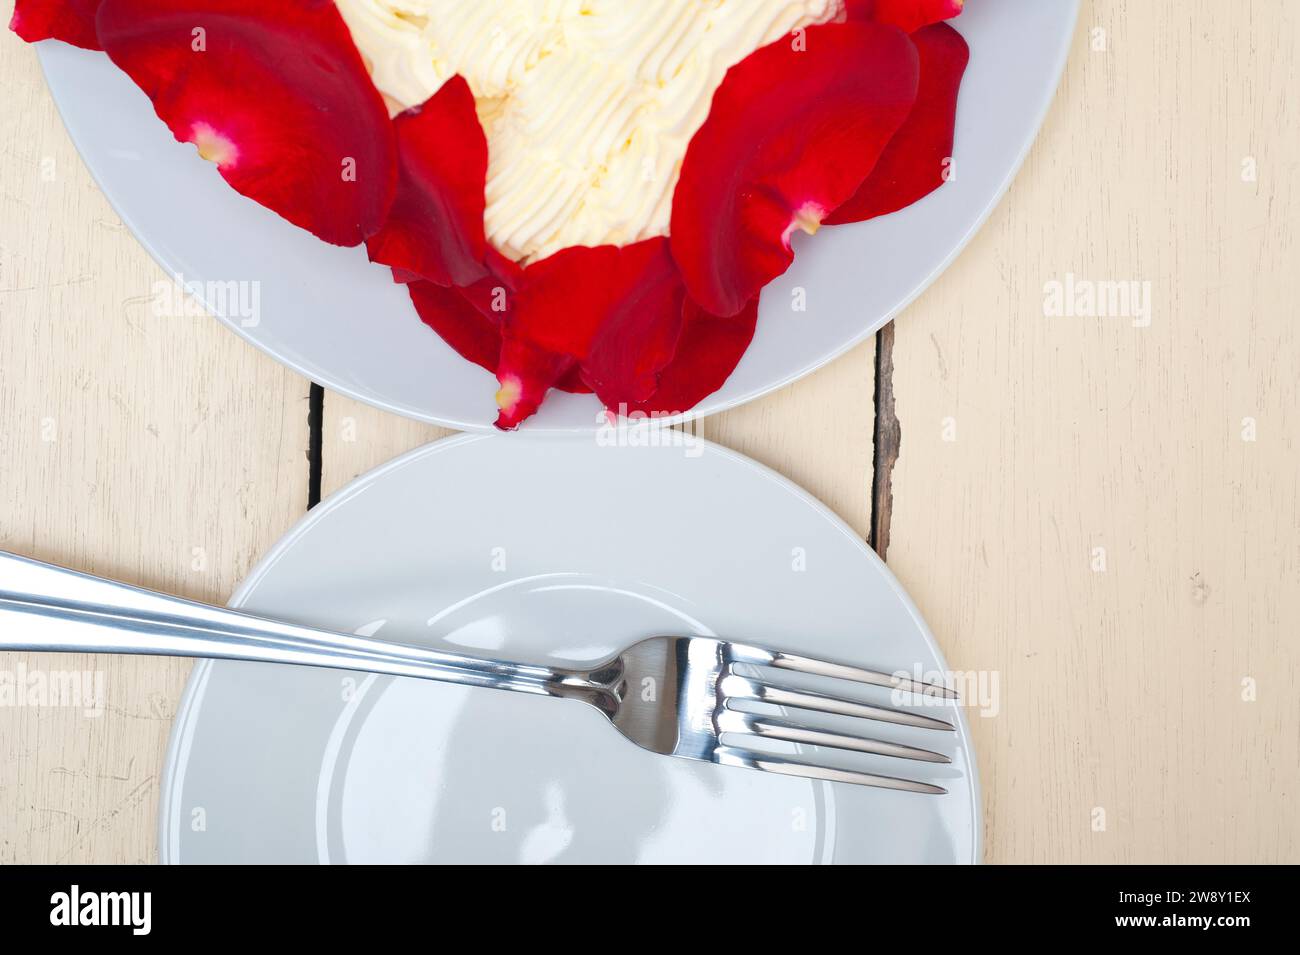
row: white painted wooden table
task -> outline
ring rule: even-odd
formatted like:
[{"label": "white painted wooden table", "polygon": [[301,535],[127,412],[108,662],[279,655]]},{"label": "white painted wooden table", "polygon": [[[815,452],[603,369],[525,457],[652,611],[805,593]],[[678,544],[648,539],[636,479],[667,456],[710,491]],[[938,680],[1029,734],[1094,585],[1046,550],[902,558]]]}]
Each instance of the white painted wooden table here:
[{"label": "white painted wooden table", "polygon": [[[972,719],[985,787],[987,858],[995,862],[1300,862],[1300,414],[1297,409],[1300,350],[1300,129],[1293,98],[1300,76],[1300,4],[1289,0],[1098,0],[1086,5],[1064,82],[1041,137],[1007,198],[963,256],[887,333],[792,388],[704,423],[704,434],[753,456],[809,488],[876,544],[924,612],[954,667],[998,679],[997,714]],[[6,33],[0,48],[0,547],[196,597],[221,601],[262,552],[308,507],[309,386],[206,318],[156,318],[147,306],[160,271],[128,233],[85,172],[57,117],[30,49]],[[146,862],[156,857],[154,824],[163,749],[189,665],[176,661],[0,654],[0,677],[23,668],[103,671],[107,706],[98,718],[74,708],[0,705],[0,862]],[[326,394],[319,460],[323,492],[440,432]],[[1150,282],[1150,319],[1047,316],[1044,296],[1070,275],[1074,282]]]}]

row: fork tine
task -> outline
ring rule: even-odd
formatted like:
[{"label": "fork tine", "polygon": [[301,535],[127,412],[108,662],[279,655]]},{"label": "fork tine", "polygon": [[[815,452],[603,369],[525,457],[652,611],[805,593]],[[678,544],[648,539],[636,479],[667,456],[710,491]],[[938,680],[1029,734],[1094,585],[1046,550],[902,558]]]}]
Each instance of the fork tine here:
[{"label": "fork tine", "polygon": [[895,708],[850,701],[822,694],[773,686],[731,673],[719,680],[719,688],[725,698],[732,699],[752,699],[777,705],[839,715],[857,717],[934,730],[954,730],[953,725],[947,721]]},{"label": "fork tine", "polygon": [[951,758],[939,753],[894,742],[809,728],[773,717],[766,717],[727,708],[718,714],[717,721],[719,732],[745,734],[792,743],[814,745],[858,752],[938,763],[951,763]]},{"label": "fork tine", "polygon": [[946,794],[947,790],[940,786],[897,777],[885,776],[841,769],[829,768],[721,745],[713,753],[713,760],[722,765],[741,767],[805,778],[816,779],[919,793],[939,795]]},{"label": "fork tine", "polygon": [[959,694],[946,686],[914,680],[904,675],[886,673],[848,665],[830,662],[793,654],[771,651],[771,661],[767,665],[776,668],[858,682],[925,695],[956,699]]}]

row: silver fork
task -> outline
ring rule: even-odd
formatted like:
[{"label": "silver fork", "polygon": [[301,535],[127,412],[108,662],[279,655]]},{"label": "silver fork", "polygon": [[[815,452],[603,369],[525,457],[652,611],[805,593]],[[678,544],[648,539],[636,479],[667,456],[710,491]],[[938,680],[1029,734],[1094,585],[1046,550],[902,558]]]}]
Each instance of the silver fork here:
[{"label": "silver fork", "polygon": [[941,785],[827,765],[825,761],[767,752],[754,741],[765,740],[854,754],[868,754],[933,763],[950,763],[946,755],[853,731],[824,729],[808,723],[807,714],[816,713],[951,732],[952,723],[903,708],[865,702],[781,684],[781,671],[947,698],[957,695],[945,687],[862,668],[709,637],[662,636],[641,640],[605,661],[586,669],[567,669],[475,657],[282,622],[154,592],[0,551],[0,649],[124,653],[281,663],[371,672],[577,700],[597,708],[627,739],[655,753],[808,778],[933,794],[946,793]]}]

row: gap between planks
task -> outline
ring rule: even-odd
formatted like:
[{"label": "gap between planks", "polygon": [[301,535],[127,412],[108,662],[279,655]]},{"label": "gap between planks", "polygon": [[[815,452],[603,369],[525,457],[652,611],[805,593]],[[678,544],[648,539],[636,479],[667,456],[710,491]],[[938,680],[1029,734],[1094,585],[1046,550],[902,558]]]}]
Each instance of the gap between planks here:
[{"label": "gap between planks", "polygon": [[901,443],[901,427],[895,412],[893,385],[893,369],[894,324],[892,320],[878,331],[876,337],[873,411],[874,431],[871,485],[871,521],[868,542],[882,560],[886,560],[889,543],[893,500],[892,487],[892,473],[897,460]]}]

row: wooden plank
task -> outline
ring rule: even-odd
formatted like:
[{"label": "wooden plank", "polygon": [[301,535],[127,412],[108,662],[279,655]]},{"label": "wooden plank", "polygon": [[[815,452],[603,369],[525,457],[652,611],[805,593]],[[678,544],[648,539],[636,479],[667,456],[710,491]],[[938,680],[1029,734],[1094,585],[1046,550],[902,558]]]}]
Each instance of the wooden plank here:
[{"label": "wooden plank", "polygon": [[321,494],[326,497],[360,475],[406,451],[454,433],[447,429],[403,418],[328,390],[324,394],[322,443]]},{"label": "wooden plank", "polygon": [[[0,42],[0,133],[6,146],[0,181],[0,548],[203,599],[222,601],[257,558],[306,509],[307,383],[246,345],[210,318],[155,313],[163,274],[123,226],[83,167],[55,112],[31,48],[6,35]],[[0,706],[0,862],[147,862],[156,860],[156,809],[164,748],[189,666],[181,662],[104,656],[0,653],[0,679],[54,671],[91,671],[103,674],[104,712],[87,717],[82,706]]]},{"label": "wooden plank", "polygon": [[[1300,693],[1300,651],[1295,631],[1300,605],[1296,300],[1300,299],[1296,224],[1300,217],[1295,161],[1300,141],[1293,105],[1300,54],[1300,9],[1288,0],[1100,0],[1085,8],[1062,90],[1021,177],[979,237],[940,282],[897,324],[893,384],[901,427],[888,562],[910,589],[957,669],[997,674],[1001,683],[998,715],[972,719],[985,787],[990,862],[1251,862],[1300,860]],[[1047,297],[1072,274],[1077,280],[1150,282],[1151,317],[1052,317]]]}]

